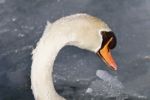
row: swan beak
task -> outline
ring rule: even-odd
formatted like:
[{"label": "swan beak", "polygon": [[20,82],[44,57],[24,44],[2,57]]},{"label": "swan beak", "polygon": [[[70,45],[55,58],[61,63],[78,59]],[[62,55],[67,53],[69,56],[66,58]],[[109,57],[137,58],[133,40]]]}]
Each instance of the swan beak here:
[{"label": "swan beak", "polygon": [[111,54],[110,49],[109,51],[108,46],[104,46],[103,49],[102,49],[97,52],[98,56],[102,58],[102,59],[111,69],[116,70],[117,70],[117,65]]}]

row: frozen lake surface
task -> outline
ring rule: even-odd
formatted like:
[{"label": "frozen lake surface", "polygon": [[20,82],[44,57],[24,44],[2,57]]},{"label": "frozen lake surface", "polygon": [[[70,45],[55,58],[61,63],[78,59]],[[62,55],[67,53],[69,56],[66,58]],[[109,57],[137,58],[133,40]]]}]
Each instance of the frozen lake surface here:
[{"label": "frozen lake surface", "polygon": [[115,72],[106,67],[106,65],[94,54],[88,51],[79,49],[79,48],[69,46],[62,49],[59,53],[55,62],[54,67],[54,79],[55,87],[58,93],[63,96],[70,100],[150,100],[150,31],[150,0],[82,0],[0,0],[0,100],[34,100],[30,86],[31,52],[37,42],[41,36],[48,19],[51,23],[52,22],[61,17],[68,15],[82,12],[87,13],[102,19],[107,23],[115,33],[117,37],[118,43],[116,48],[112,52],[115,59],[119,66],[118,71]]}]

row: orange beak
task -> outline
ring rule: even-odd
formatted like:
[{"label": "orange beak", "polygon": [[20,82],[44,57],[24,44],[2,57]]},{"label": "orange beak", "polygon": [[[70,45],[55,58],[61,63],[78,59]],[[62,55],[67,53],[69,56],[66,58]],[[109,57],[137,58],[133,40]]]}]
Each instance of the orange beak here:
[{"label": "orange beak", "polygon": [[97,52],[98,56],[102,58],[105,63],[109,66],[110,66],[111,69],[116,70],[117,70],[117,65],[111,54],[110,49],[109,51],[108,45],[112,39],[112,37],[108,42],[102,49]]}]

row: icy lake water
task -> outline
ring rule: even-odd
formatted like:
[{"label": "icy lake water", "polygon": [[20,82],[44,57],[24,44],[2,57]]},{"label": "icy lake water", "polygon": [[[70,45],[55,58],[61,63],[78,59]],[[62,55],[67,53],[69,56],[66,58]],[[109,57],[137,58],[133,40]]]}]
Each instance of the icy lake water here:
[{"label": "icy lake water", "polygon": [[69,46],[62,49],[58,55],[54,67],[54,79],[55,87],[58,93],[63,96],[70,100],[150,100],[150,0],[0,0],[0,100],[34,100],[30,86],[31,52],[37,42],[41,36],[48,19],[51,23],[52,22],[61,17],[72,14],[79,13],[87,13],[102,19],[107,23],[115,33],[118,41],[117,46],[112,52],[115,59],[118,64],[118,71],[115,72],[106,67],[106,66],[94,53],[74,47]]}]

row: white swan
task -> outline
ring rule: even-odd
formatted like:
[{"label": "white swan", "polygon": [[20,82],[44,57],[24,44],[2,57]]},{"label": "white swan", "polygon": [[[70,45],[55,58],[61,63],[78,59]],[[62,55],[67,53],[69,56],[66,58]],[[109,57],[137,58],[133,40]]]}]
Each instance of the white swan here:
[{"label": "white swan", "polygon": [[36,48],[33,51],[33,60],[31,68],[31,80],[32,88],[31,86],[35,99],[36,100],[65,100],[65,99],[57,94],[54,87],[52,74],[53,72],[53,67],[54,61],[57,55],[61,48],[62,48],[66,45],[73,45],[83,49],[86,49],[93,52],[97,53],[107,64],[108,65],[115,70],[117,69],[117,66],[110,53],[110,49],[114,48],[116,44],[116,39],[113,33],[109,27],[102,20],[98,19],[95,17],[85,14],[76,14],[74,15],[68,16],[60,19],[56,21],[52,24],[48,23],[43,34],[43,35],[38,43]]}]

